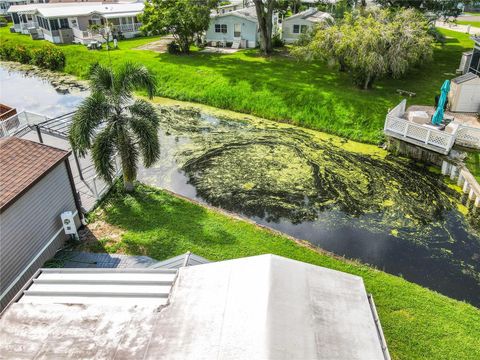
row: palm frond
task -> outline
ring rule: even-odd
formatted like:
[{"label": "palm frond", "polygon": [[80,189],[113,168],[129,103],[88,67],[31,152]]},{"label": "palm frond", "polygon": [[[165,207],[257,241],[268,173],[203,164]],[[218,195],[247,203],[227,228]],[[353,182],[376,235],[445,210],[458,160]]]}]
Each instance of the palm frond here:
[{"label": "palm frond", "polygon": [[114,180],[115,169],[113,161],[114,161],[115,141],[114,142],[115,136],[112,126],[108,126],[97,134],[93,143],[92,148],[92,157],[96,171],[106,182],[110,183]]},{"label": "palm frond", "polygon": [[122,126],[118,122],[116,129],[116,140],[117,148],[121,158],[123,174],[126,181],[133,182],[136,178],[137,172],[138,150],[135,144],[126,127]]},{"label": "palm frond", "polygon": [[114,79],[114,75],[110,69],[102,65],[99,64],[92,68],[89,78],[90,82],[90,87],[93,92],[108,92],[112,91]]},{"label": "palm frond", "polygon": [[90,96],[85,99],[79,107],[73,118],[70,130],[69,139],[73,149],[77,150],[81,155],[85,155],[87,149],[91,147],[92,138],[93,138],[95,130],[101,123],[104,120],[108,117],[110,107],[106,99],[101,92],[93,92]]},{"label": "palm frond", "polygon": [[143,118],[147,120],[153,125],[155,126],[156,130],[158,130],[159,122],[160,120],[157,112],[151,103],[141,99],[137,99],[133,104],[128,107],[128,109],[132,116],[136,118]]},{"label": "palm frond", "polygon": [[119,69],[115,75],[115,87],[118,94],[123,97],[129,97],[134,90],[145,90],[149,98],[151,98],[155,95],[156,87],[156,80],[154,75],[143,65],[129,62],[127,62]]},{"label": "palm frond", "polygon": [[145,167],[149,167],[159,158],[160,152],[160,145],[158,137],[158,127],[151,123],[147,118],[137,117],[132,117],[130,120],[130,126],[137,138],[137,146],[139,147],[143,160]]}]

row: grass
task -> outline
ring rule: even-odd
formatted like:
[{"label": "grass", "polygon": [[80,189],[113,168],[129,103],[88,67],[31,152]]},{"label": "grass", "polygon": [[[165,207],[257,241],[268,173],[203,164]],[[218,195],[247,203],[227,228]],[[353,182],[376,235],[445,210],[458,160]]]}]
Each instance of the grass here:
[{"label": "grass", "polygon": [[120,233],[112,238],[102,236],[101,240],[90,244],[90,250],[117,252],[146,255],[161,260],[190,251],[214,261],[270,253],[362,276],[368,292],[373,294],[390,351],[393,359],[457,359],[480,359],[480,311],[473,306],[449,298],[400,278],[361,264],[331,256],[298,243],[287,237],[258,227],[249,222],[234,218],[174,196],[166,192],[139,184],[134,194],[125,194],[118,185],[95,212],[91,214],[90,221],[95,223],[92,228],[106,227],[106,233]]},{"label": "grass", "polygon": [[[467,21],[459,20],[458,19],[457,24],[464,25],[471,25],[471,26],[480,28],[480,21]],[[480,17],[479,18],[480,20]]]},{"label": "grass", "polygon": [[[221,108],[247,113],[274,120],[290,122],[297,125],[327,132],[363,142],[378,143],[382,140],[382,129],[387,110],[400,102],[403,97],[395,91],[401,89],[418,93],[409,103],[433,105],[434,97],[445,79],[454,77],[463,51],[473,48],[473,43],[466,34],[441,29],[447,37],[446,46],[435,46],[434,62],[412,71],[402,80],[385,79],[377,82],[374,89],[367,91],[361,90],[352,85],[350,76],[320,62],[308,63],[300,62],[283,55],[278,55],[267,58],[262,57],[253,49],[226,55],[194,52],[191,56],[177,56],[133,49],[157,38],[148,38],[120,41],[120,49],[110,52],[111,62],[114,68],[124,61],[134,61],[143,63],[154,72],[158,80],[158,95],[175,99],[197,102]],[[90,65],[96,61],[107,64],[110,60],[106,50],[90,51],[80,45],[62,45],[67,61],[65,72],[85,78]],[[7,28],[0,28],[0,43],[8,42],[29,47],[39,46],[43,41],[33,41],[27,35],[10,34]]]},{"label": "grass", "polygon": [[469,152],[466,161],[466,165],[469,170],[472,174],[477,180],[480,184],[480,152]]}]

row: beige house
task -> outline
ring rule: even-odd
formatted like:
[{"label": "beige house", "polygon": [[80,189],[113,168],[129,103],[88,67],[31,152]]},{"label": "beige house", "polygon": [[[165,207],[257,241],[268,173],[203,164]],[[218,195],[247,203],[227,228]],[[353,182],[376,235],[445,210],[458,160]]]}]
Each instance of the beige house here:
[{"label": "beige house", "polygon": [[87,44],[93,41],[103,41],[102,37],[93,33],[90,29],[90,25],[101,25],[110,24],[109,30],[120,37],[130,38],[139,34],[141,24],[137,18],[144,8],[144,2],[110,2],[106,3],[98,2],[79,3],[73,2],[63,3],[33,4],[11,6],[8,11],[11,15],[14,23],[12,28],[15,33],[31,34],[33,38],[45,39],[53,43],[76,43]]}]

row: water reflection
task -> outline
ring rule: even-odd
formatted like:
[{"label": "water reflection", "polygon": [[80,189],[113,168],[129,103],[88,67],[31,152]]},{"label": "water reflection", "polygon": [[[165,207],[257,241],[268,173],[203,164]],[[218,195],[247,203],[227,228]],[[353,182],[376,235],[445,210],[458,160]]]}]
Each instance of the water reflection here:
[{"label": "water reflection", "polygon": [[65,89],[58,91],[52,86],[48,80],[40,78],[36,76],[31,76],[19,71],[11,71],[4,67],[0,66],[0,102],[12,107],[16,108],[18,112],[25,110],[52,117],[58,116],[70,112],[77,107],[88,92],[75,89]]}]

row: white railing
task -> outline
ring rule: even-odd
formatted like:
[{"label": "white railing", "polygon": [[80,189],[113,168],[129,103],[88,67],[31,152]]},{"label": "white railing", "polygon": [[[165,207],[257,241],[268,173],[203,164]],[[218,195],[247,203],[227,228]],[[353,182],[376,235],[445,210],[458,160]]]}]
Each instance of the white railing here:
[{"label": "white railing", "polygon": [[433,147],[438,148],[444,153],[448,153],[452,147],[455,141],[455,136],[451,134],[437,130],[429,128],[389,114],[386,120],[384,129],[388,134],[401,139],[411,139]]},{"label": "white railing", "polygon": [[462,146],[480,149],[480,128],[467,126],[463,125],[459,125],[459,126],[455,134],[456,138],[455,143]]},{"label": "white railing", "polygon": [[27,30],[31,28],[38,28],[38,23],[35,21],[29,21],[29,22],[21,24],[21,29],[23,30]]},{"label": "white railing", "polygon": [[0,121],[0,138],[3,137],[11,136],[15,134],[28,127],[36,125],[49,119],[48,117],[36,113],[25,111],[19,113],[12,116],[7,119]]},{"label": "white railing", "polygon": [[135,32],[139,31],[139,30],[142,25],[142,23],[135,23],[131,24],[127,24],[115,25],[113,26],[113,30],[117,31],[126,32]]},{"label": "white railing", "polygon": [[[101,199],[108,191],[112,185],[104,180],[98,174],[88,180],[85,180],[93,194],[97,200]],[[118,155],[115,155],[114,164],[115,173],[114,178],[118,178],[122,172],[120,159]]]},{"label": "white railing", "polygon": [[81,39],[88,38],[89,36],[89,32],[87,31],[83,31],[78,28],[72,28],[73,33],[74,37],[80,38]]},{"label": "white railing", "polygon": [[406,104],[406,100],[404,100],[390,111],[387,116],[384,127],[384,132],[388,135],[407,141],[415,139],[414,143],[420,146],[424,145],[422,144],[435,147],[431,150],[440,150],[446,154],[450,151],[454,144],[472,148],[480,148],[480,128],[459,124],[453,133],[437,130],[427,125],[417,124],[403,118],[405,114]]}]

